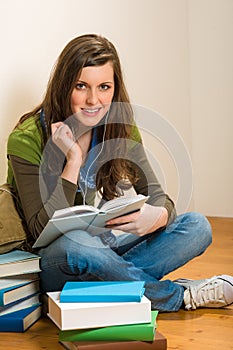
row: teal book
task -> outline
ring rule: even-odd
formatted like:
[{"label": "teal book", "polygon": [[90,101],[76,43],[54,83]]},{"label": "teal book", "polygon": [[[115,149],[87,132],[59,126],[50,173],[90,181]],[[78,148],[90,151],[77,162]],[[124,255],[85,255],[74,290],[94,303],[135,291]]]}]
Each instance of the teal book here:
[{"label": "teal book", "polygon": [[40,257],[37,255],[29,252],[18,250],[14,250],[12,251],[4,254],[0,254],[0,275],[1,279],[3,277],[23,274],[39,272],[40,270],[39,261]]},{"label": "teal book", "polygon": [[70,281],[66,282],[60,295],[60,303],[85,302],[140,302],[145,290],[144,286],[146,282],[142,281],[93,281],[83,282]]},{"label": "teal book", "polygon": [[144,341],[153,341],[155,335],[156,327],[156,319],[159,312],[155,310],[151,312],[151,323],[145,323],[126,325],[113,326],[97,328],[87,329],[79,329],[75,330],[59,331],[59,340],[68,342],[83,341],[131,341],[135,340]]},{"label": "teal book", "polygon": [[0,279],[0,290],[11,287],[16,287],[22,284],[30,283],[31,282],[39,279],[39,277],[38,273],[28,273],[28,274],[9,276],[1,278]]},{"label": "teal book", "polygon": [[40,318],[41,314],[41,305],[36,305],[20,310],[1,316],[0,317],[0,332],[23,332],[25,331]]}]

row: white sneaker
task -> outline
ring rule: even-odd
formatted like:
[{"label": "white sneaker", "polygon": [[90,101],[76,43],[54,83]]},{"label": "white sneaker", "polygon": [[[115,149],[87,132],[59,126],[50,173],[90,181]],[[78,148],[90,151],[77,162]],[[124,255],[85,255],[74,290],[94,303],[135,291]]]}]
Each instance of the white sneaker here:
[{"label": "white sneaker", "polygon": [[184,298],[185,309],[190,310],[194,310],[199,307],[218,308],[228,306],[233,303],[233,277],[228,275],[219,275],[208,279],[200,280],[196,280],[180,279],[173,281],[185,287]]}]

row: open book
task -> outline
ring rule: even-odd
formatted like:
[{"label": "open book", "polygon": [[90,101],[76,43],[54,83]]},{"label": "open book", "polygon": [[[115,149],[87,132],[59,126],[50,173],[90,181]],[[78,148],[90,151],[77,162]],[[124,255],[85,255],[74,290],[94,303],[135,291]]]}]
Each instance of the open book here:
[{"label": "open book", "polygon": [[46,246],[63,234],[76,230],[82,230],[87,231],[92,234],[97,235],[106,231],[106,222],[111,219],[131,213],[139,210],[148,199],[149,197],[140,194],[132,197],[121,197],[108,201],[99,209],[92,206],[84,205],[80,205],[58,210],[53,215],[38,238],[33,246],[35,248]]}]

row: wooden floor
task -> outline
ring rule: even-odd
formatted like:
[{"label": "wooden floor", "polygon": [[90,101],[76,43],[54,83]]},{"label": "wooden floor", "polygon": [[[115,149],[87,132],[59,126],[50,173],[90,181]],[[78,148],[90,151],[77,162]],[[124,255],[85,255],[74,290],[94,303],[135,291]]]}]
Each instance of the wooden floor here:
[{"label": "wooden floor", "polygon": [[[191,311],[180,310],[179,312],[173,313],[159,314],[158,321],[158,330],[167,338],[168,344],[168,350],[178,349],[179,350],[226,350],[233,349],[233,306],[223,309],[206,309]],[[213,243],[206,252],[202,256],[197,258],[175,272],[172,273],[168,276],[173,279],[183,277],[197,279],[209,277],[216,274],[229,274],[233,275],[233,218],[208,218],[213,228]],[[63,348],[58,342],[58,331],[54,324],[46,318],[42,318],[26,332],[24,334],[8,333],[0,333],[0,349],[37,350],[47,349],[52,350],[62,350]]]}]

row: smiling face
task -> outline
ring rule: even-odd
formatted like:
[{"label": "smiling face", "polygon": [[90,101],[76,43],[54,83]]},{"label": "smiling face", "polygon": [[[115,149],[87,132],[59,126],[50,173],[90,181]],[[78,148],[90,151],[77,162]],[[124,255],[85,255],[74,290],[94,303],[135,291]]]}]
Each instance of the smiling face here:
[{"label": "smiling face", "polygon": [[87,66],[82,69],[81,74],[76,83],[71,95],[71,108],[73,113],[76,114],[77,119],[85,126],[93,126],[97,125],[104,116],[108,110],[112,101],[114,94],[114,71],[113,66],[111,61],[109,61],[103,65],[99,66]]}]

